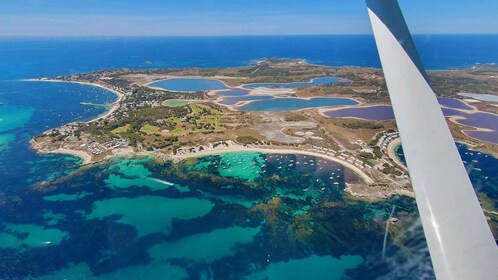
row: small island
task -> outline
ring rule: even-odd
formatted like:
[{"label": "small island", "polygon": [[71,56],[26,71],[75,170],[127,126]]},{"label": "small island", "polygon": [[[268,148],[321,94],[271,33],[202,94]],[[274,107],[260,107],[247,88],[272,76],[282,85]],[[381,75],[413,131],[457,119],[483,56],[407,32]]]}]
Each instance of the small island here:
[{"label": "small island", "polygon": [[[249,66],[233,68],[143,69],[126,69],[102,70],[93,73],[38,79],[42,81],[82,83],[105,88],[115,93],[119,97],[106,114],[88,122],[75,122],[47,131],[31,141],[32,148],[41,153],[65,153],[82,157],[86,166],[120,156],[152,156],[157,160],[178,162],[188,158],[233,152],[252,151],[266,153],[311,155],[337,162],[353,172],[358,179],[346,183],[346,192],[355,197],[366,199],[384,199],[396,194],[414,196],[406,168],[396,153],[401,144],[395,122],[389,114],[390,102],[381,70],[371,68],[322,66],[310,64],[303,60],[283,59],[266,59]],[[480,95],[498,93],[498,67],[481,65],[468,69],[428,72],[456,141],[482,152],[498,155],[497,122],[480,121],[480,118],[498,118],[498,107],[496,102],[478,99]],[[334,117],[331,112],[350,109],[340,117]],[[382,117],[364,117],[379,113]],[[102,106],[102,104],[86,104],[90,106]],[[370,110],[367,114],[360,110]]]}]

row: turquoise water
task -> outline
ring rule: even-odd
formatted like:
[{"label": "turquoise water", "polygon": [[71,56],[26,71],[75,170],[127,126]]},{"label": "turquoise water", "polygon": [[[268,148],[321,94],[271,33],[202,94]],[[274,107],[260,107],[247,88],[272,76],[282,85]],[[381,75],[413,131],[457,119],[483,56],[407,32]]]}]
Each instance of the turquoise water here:
[{"label": "turquoise water", "polygon": [[346,98],[312,98],[308,99],[290,98],[273,98],[275,99],[268,100],[254,101],[246,105],[242,106],[237,109],[247,111],[282,111],[299,110],[303,109],[331,106],[355,105],[359,103],[354,100]]},{"label": "turquoise water", "polygon": [[33,114],[35,108],[16,106],[2,105],[0,113],[0,132],[11,130],[22,127],[29,121]]},{"label": "turquoise water", "polygon": [[[186,166],[156,165],[147,161],[122,164],[120,160],[77,172],[64,180],[51,183],[46,181],[60,178],[77,168],[81,161],[75,157],[61,155],[39,156],[29,149],[28,140],[46,130],[73,121],[88,120],[103,113],[105,108],[80,105],[80,102],[107,104],[115,100],[115,96],[103,90],[82,85],[9,81],[13,79],[36,78],[81,73],[110,68],[183,67],[219,67],[242,66],[265,57],[304,58],[313,63],[336,66],[350,65],[380,67],[373,36],[255,36],[251,37],[228,37],[41,39],[0,39],[0,60],[0,135],[0,279],[18,279],[36,277],[47,279],[181,279],[186,278],[203,279],[271,277],[287,270],[286,278],[293,270],[312,271],[319,276],[326,267],[337,267],[339,276],[343,271],[354,279],[372,279],[398,272],[406,278],[419,278],[427,273],[432,276],[427,252],[418,252],[408,245],[401,249],[396,244],[415,244],[424,249],[423,233],[418,231],[413,240],[389,242],[388,253],[395,265],[379,262],[382,222],[394,203],[402,210],[400,215],[411,227],[417,216],[413,200],[399,197],[385,203],[366,204],[350,200],[323,185],[329,176],[317,178],[323,170],[306,165],[295,175],[278,168],[278,164],[250,182],[236,176],[220,177],[215,168],[188,171]],[[497,62],[497,35],[469,36],[422,36],[414,37],[425,65],[431,69],[446,69],[456,67],[468,67],[475,63]],[[137,199],[136,205],[142,207],[150,196],[168,199],[197,199],[215,204],[209,213],[191,220],[173,218],[168,236],[158,233],[145,234],[155,229],[143,224],[117,202]],[[208,263],[203,263],[198,250],[189,253],[197,259],[169,259],[159,263],[149,254],[154,246],[177,246],[167,248],[186,248],[173,241],[198,239],[210,242],[220,236],[237,232],[242,243],[229,246],[238,240],[236,236],[224,242],[224,254],[216,254],[210,245],[207,249]],[[492,190],[495,185],[496,163],[483,156],[482,172],[475,170],[471,174],[472,181]],[[129,173],[119,166],[130,166]],[[137,211],[139,215],[147,215],[148,211]],[[105,210],[106,204],[117,208]]]},{"label": "turquoise water", "polygon": [[155,82],[149,86],[162,88],[171,91],[192,92],[214,90],[219,90],[228,89],[228,87],[224,85],[221,81],[209,79],[181,78],[176,78]]},{"label": "turquoise water", "polygon": [[20,190],[33,183],[47,180],[53,180],[76,169],[81,162],[79,158],[63,155],[57,155],[39,156],[30,148],[29,141],[36,136],[47,130],[72,121],[87,121],[105,112],[104,107],[81,105],[82,102],[105,104],[113,102],[117,97],[112,93],[97,87],[68,83],[33,82],[15,81],[0,81],[0,102],[4,103],[0,107],[0,174],[3,180],[0,184],[0,191],[6,192]]},{"label": "turquoise water", "polygon": [[343,279],[342,276],[347,269],[351,269],[356,267],[363,262],[363,258],[356,256],[345,256],[338,259],[334,259],[329,256],[317,256],[315,255],[305,259],[295,260],[290,260],[287,262],[281,262],[272,264],[265,270],[252,277],[245,278],[247,279],[258,279],[279,280],[277,279],[299,280],[303,279],[303,275],[306,275],[306,279],[313,280],[329,279],[327,280]]},{"label": "turquoise water", "polygon": [[68,236],[67,232],[64,232],[54,228],[44,228],[44,227],[32,224],[4,224],[4,233],[0,233],[0,248],[7,249],[12,249],[27,250],[30,248],[46,247],[50,245],[59,245],[64,238],[65,240]]},{"label": "turquoise water", "polygon": [[[314,271],[314,279],[339,279],[347,275],[354,278],[363,279],[372,273],[368,268],[371,264],[379,261],[383,234],[382,221],[386,219],[393,203],[401,209],[399,217],[408,221],[417,217],[414,200],[398,197],[388,202],[365,203],[348,199],[342,191],[346,183],[359,180],[353,172],[336,163],[310,156],[285,154],[250,153],[232,153],[187,160],[174,165],[170,161],[160,165],[149,158],[118,159],[74,173],[66,180],[57,181],[23,194],[18,194],[16,200],[8,200],[0,205],[0,215],[4,218],[0,225],[1,233],[0,250],[2,267],[0,278],[19,277],[32,277],[36,279],[65,279],[69,278],[102,279],[117,279],[135,277],[151,279],[182,279],[186,278],[223,279],[293,279]],[[151,179],[168,183],[161,188],[152,187],[146,183]],[[128,179],[139,178],[134,185],[116,180],[117,176]],[[399,251],[393,243],[389,250]]]},{"label": "turquoise water", "polygon": [[100,219],[109,218],[115,216],[122,216],[114,221],[132,226],[136,228],[138,238],[157,232],[161,232],[167,234],[171,231],[171,227],[173,220],[189,220],[203,216],[210,212],[214,204],[206,200],[200,200],[195,198],[175,199],[170,199],[154,196],[141,196],[133,198],[113,198],[94,202],[92,206],[93,210],[90,214],[86,216],[86,219]]},{"label": "turquoise water", "polygon": [[9,133],[7,132],[22,128],[31,118],[33,114],[34,109],[29,107],[11,106],[7,105],[3,105],[0,108],[0,150],[6,145],[15,141],[16,137],[16,133]]},{"label": "turquoise water", "polygon": [[316,78],[308,82],[304,82],[282,83],[256,83],[244,85],[243,88],[250,89],[262,87],[277,88],[289,88],[306,87],[315,85],[325,85],[339,82],[341,79],[337,78],[327,77],[319,77],[321,78]]}]

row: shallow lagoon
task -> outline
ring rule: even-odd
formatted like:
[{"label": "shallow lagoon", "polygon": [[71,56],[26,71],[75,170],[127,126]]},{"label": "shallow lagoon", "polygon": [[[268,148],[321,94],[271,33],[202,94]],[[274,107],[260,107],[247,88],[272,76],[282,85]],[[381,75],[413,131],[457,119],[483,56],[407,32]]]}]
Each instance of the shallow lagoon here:
[{"label": "shallow lagoon", "polygon": [[342,79],[330,77],[319,77],[321,78],[316,78],[308,82],[304,82],[282,83],[259,83],[247,84],[243,86],[243,88],[250,89],[259,88],[259,87],[282,88],[291,88],[304,87],[321,85],[325,85],[339,82]]},{"label": "shallow lagoon", "polygon": [[[446,118],[447,117],[457,116],[459,117],[464,117],[455,121],[461,124],[491,130],[489,131],[474,131],[470,130],[466,131],[468,135],[477,139],[491,143],[498,144],[498,116],[494,114],[481,112],[475,113],[468,113],[453,109],[443,107],[442,111]],[[325,115],[332,118],[356,118],[375,121],[390,120],[394,120],[394,113],[391,106],[383,105],[378,106],[362,107],[354,107],[328,111],[324,112]],[[451,106],[465,109],[465,104],[451,101],[450,103],[443,103],[447,106]]]},{"label": "shallow lagoon", "polygon": [[274,99],[275,98],[271,96],[259,95],[250,95],[248,96],[228,97],[224,97],[220,102],[221,104],[228,105],[234,105],[238,103],[239,102],[249,101],[268,100]]},{"label": "shallow lagoon", "polygon": [[462,112],[457,110],[442,108],[443,112],[445,116],[458,116],[464,118],[455,121],[461,124],[491,130],[489,131],[469,131],[465,132],[471,136],[481,140],[496,144],[498,144],[498,115],[487,113],[480,112],[471,114]]},{"label": "shallow lagoon", "polygon": [[250,92],[249,90],[237,88],[232,88],[232,89],[224,91],[220,91],[216,93],[219,96],[243,96],[249,94]]},{"label": "shallow lagoon", "polygon": [[[393,110],[391,106],[387,105],[374,105],[376,106],[360,107],[354,107],[335,110],[328,111],[324,113],[326,116],[334,118],[358,118],[368,120],[373,120],[377,121],[386,120],[392,120],[395,118]],[[439,104],[446,107],[451,108],[457,109],[472,110],[472,108],[461,101],[456,99],[450,98],[438,98]]]},{"label": "shallow lagoon", "polygon": [[468,110],[472,110],[473,108],[467,105],[463,102],[457,99],[451,98],[437,98],[440,105],[442,105],[450,108]]},{"label": "shallow lagoon", "polygon": [[381,106],[358,107],[354,107],[335,110],[324,112],[325,115],[332,118],[358,118],[368,120],[382,121],[383,120],[390,120],[394,119],[394,113],[392,107],[388,106],[380,105]]},{"label": "shallow lagoon", "polygon": [[243,86],[243,89],[227,87],[224,83],[218,80],[205,78],[175,78],[154,82],[148,85],[171,91],[190,92],[216,90],[227,90],[225,91],[219,92],[221,96],[235,96],[244,95],[248,93],[247,89],[252,89],[260,87],[270,87],[287,88],[304,87],[316,85],[324,85],[339,82],[341,79],[329,77],[323,77],[319,78],[316,78],[308,82],[280,83],[262,83],[248,84]]},{"label": "shallow lagoon", "polygon": [[242,106],[237,109],[247,111],[287,111],[321,107],[330,106],[353,105],[359,104],[358,102],[352,99],[346,98],[331,98],[324,97],[322,98],[312,98],[308,99],[292,98],[275,98],[270,100],[254,101],[246,105]]},{"label": "shallow lagoon", "polygon": [[162,103],[163,106],[172,107],[180,107],[193,103],[198,103],[203,101],[196,100],[178,99],[169,99],[171,100],[167,100]]},{"label": "shallow lagoon", "polygon": [[218,90],[229,89],[225,84],[218,80],[209,79],[193,78],[174,78],[171,79],[159,81],[149,84],[150,86],[155,87],[162,88],[166,90],[172,91],[189,92],[203,91],[214,90]]},{"label": "shallow lagoon", "polygon": [[[358,179],[351,171],[336,163],[310,156],[285,154],[265,154],[248,152],[217,155],[189,159],[174,165],[170,161],[160,165],[149,158],[137,159],[119,159],[75,173],[70,179],[57,181],[44,188],[37,188],[38,184],[33,185],[30,192],[0,206],[0,213],[5,219],[0,226],[1,233],[6,235],[7,244],[0,249],[2,267],[0,277],[45,277],[49,279],[63,279],[67,277],[79,277],[109,279],[120,276],[145,275],[155,280],[165,276],[169,279],[199,278],[214,279],[278,279],[282,276],[295,276],[296,271],[316,271],[316,275],[338,279],[346,274],[361,280],[371,275],[370,265],[379,261],[383,234],[382,222],[389,214],[392,203],[400,208],[399,216],[408,221],[416,218],[415,202],[411,199],[399,197],[389,202],[367,203],[347,199],[342,190],[347,182],[353,182]],[[21,232],[30,231],[33,237],[24,241]],[[134,184],[114,180],[118,178],[133,180]],[[388,252],[400,250],[396,245],[390,245]],[[148,185],[151,178],[163,186]]]}]

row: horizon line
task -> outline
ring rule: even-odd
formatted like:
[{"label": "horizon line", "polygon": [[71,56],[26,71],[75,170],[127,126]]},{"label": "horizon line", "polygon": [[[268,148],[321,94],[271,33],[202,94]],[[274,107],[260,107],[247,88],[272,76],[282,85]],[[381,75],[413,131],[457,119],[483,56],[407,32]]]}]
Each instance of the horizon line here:
[{"label": "horizon line", "polygon": [[[0,35],[0,39],[6,39],[13,38],[11,39],[34,38],[44,38],[48,39],[53,38],[71,38],[75,39],[79,38],[83,39],[98,38],[106,38],[108,39],[117,38],[181,38],[206,37],[204,38],[215,37],[270,37],[285,36],[289,37],[308,36],[373,36],[373,33],[349,33],[351,34],[343,33],[335,34],[330,34],[245,34],[230,34],[208,35],[201,34],[197,35]],[[498,35],[498,33],[413,33],[414,36],[461,36]]]}]

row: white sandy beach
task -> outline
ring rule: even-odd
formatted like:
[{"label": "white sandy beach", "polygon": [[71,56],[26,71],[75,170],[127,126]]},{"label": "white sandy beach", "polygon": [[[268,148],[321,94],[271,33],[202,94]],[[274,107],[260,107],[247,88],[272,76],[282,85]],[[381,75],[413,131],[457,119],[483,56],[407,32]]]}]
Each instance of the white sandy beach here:
[{"label": "white sandy beach", "polygon": [[390,142],[387,148],[388,156],[392,159],[393,159],[395,163],[406,171],[408,171],[408,168],[402,163],[400,159],[396,153],[396,149],[400,144],[401,146],[401,138],[398,138]]},{"label": "white sandy beach", "polygon": [[[111,108],[104,114],[93,119],[87,122],[88,123],[94,122],[98,120],[106,118],[119,108],[119,103],[123,100],[124,96],[121,92],[114,90],[99,84],[90,83],[74,81],[53,80],[43,79],[28,79],[27,81],[53,82],[56,83],[74,83],[86,85],[91,86],[95,86],[111,92],[119,98],[111,104]],[[83,151],[63,148],[60,148],[55,150],[49,151],[39,151],[40,153],[51,154],[67,154],[75,156],[81,158],[83,161],[82,165],[88,164],[92,162],[92,156],[88,153]],[[29,142],[36,147],[39,147],[39,145],[36,141],[32,140]]]},{"label": "white sandy beach", "polygon": [[189,153],[177,156],[171,156],[174,158],[180,160],[193,157],[200,157],[204,156],[220,154],[238,152],[258,152],[270,154],[296,154],[314,156],[326,159],[340,164],[353,171],[363,179],[365,183],[369,184],[373,184],[374,180],[371,178],[359,168],[347,162],[334,157],[319,153],[315,152],[299,150],[278,148],[276,149],[261,148],[238,146],[231,146],[215,149],[205,149],[205,150],[193,153]]},{"label": "white sandy beach", "polygon": [[68,81],[52,79],[27,79],[23,81],[27,81],[44,82],[65,83],[73,83],[85,85],[98,87],[111,92],[117,96],[118,98],[116,101],[110,104],[104,104],[111,106],[109,110],[104,114],[93,119],[86,123],[90,123],[107,117],[110,115],[119,108],[119,104],[124,98],[124,94],[120,92],[110,88],[104,86],[99,84],[93,83],[74,81]]},{"label": "white sandy beach", "polygon": [[61,148],[48,152],[48,154],[68,154],[77,157],[81,158],[83,161],[82,165],[85,165],[91,163],[92,160],[90,154],[87,153],[83,151],[67,149],[63,148]]}]

